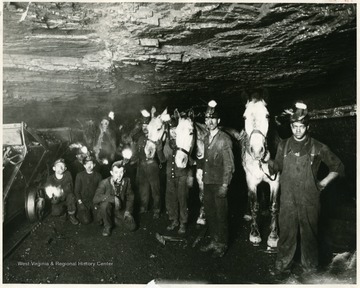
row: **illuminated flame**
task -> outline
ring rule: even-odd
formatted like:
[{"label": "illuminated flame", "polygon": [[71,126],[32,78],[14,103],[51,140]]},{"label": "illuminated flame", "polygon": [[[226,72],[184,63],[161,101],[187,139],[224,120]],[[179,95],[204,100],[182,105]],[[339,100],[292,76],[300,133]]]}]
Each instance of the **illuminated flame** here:
[{"label": "illuminated flame", "polygon": [[83,154],[87,154],[88,152],[88,150],[86,146],[82,146],[81,149],[81,151]]},{"label": "illuminated flame", "polygon": [[127,148],[122,151],[122,155],[124,159],[130,159],[132,157],[132,153],[131,149]]},{"label": "illuminated flame", "polygon": [[45,186],[45,191],[46,195],[50,198],[56,197],[60,197],[63,196],[64,192],[62,188],[53,186],[47,186],[46,188]]}]

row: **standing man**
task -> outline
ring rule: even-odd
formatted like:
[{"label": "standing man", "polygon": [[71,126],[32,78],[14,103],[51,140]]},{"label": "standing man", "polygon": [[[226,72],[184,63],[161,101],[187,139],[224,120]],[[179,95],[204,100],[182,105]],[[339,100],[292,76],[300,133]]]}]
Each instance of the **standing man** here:
[{"label": "standing man", "polygon": [[111,118],[106,116],[101,118],[96,135],[94,144],[93,149],[95,153],[96,160],[98,161],[100,168],[99,166],[100,173],[103,178],[107,177],[111,174],[109,173],[111,165],[115,158],[116,146],[116,135],[112,128],[111,122]]},{"label": "standing man", "polygon": [[178,121],[173,117],[169,120],[169,136],[164,146],[163,150],[159,149],[159,145],[161,148],[161,143],[158,144],[157,151],[159,158],[161,162],[166,162],[166,208],[168,213],[169,219],[171,222],[167,228],[168,232],[173,230],[180,225],[178,230],[178,234],[186,234],[186,226],[188,222],[188,205],[189,189],[192,185],[193,179],[191,166],[194,161],[189,157],[188,165],[184,168],[178,168],[175,162],[175,158],[177,150],[176,141],[176,126],[178,125]]},{"label": "standing man", "polygon": [[204,204],[205,212],[212,240],[210,244],[201,248],[201,251],[205,252],[213,250],[213,258],[223,257],[227,250],[228,244],[228,202],[227,197],[228,187],[231,181],[233,173],[235,169],[234,164],[234,159],[232,149],[232,143],[229,136],[218,128],[220,121],[219,114],[216,108],[217,103],[213,100],[209,102],[205,115],[205,123],[210,133],[204,139],[205,152],[204,157],[204,172],[203,176],[204,188]]},{"label": "standing man", "polygon": [[[300,234],[301,258],[301,262],[305,272],[312,272],[318,267],[318,219],[320,207],[320,195],[322,190],[332,181],[337,177],[344,174],[344,166],[340,160],[327,146],[308,135],[309,125],[309,118],[307,105],[300,101],[295,104],[294,110],[290,110],[290,126],[293,135],[289,138],[284,140],[279,144],[275,160],[269,162],[273,172],[281,171],[281,180],[280,178],[281,189],[279,223],[280,235],[278,246],[278,252],[275,264],[275,269],[271,271],[273,275],[279,275],[289,271],[297,246],[298,231]],[[317,175],[321,162],[327,165],[329,172],[327,176],[321,180],[317,180]]]},{"label": "standing man", "polygon": [[[148,130],[147,128],[150,121],[150,113],[145,110],[142,110],[142,135],[139,137],[134,150],[134,160],[136,160],[138,164],[137,169],[137,185],[139,189],[140,199],[140,213],[144,213],[148,211],[149,204],[150,200],[150,195],[152,196],[153,204],[153,218],[157,220],[160,216],[160,177],[159,175],[160,171],[158,162],[156,158],[152,159],[147,159],[146,155],[144,150],[146,145],[148,134]],[[159,149],[163,148],[162,147],[158,145]]]}]

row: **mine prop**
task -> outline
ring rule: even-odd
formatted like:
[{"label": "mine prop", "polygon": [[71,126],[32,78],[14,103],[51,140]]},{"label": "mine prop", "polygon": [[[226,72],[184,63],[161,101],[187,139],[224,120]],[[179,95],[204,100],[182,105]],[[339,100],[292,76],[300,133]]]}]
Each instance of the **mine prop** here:
[{"label": "mine prop", "polygon": [[161,244],[165,246],[166,242],[185,242],[186,244],[186,240],[180,237],[168,236],[162,235],[158,233],[156,233],[156,238]]}]

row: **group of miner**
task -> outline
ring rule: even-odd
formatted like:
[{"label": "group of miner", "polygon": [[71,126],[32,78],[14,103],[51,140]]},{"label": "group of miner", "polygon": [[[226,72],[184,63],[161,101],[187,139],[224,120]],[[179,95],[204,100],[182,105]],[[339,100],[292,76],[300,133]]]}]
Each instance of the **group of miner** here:
[{"label": "group of miner", "polygon": [[[174,163],[176,148],[175,135],[176,119],[169,120],[169,134],[166,140],[156,143],[156,158],[147,160],[144,150],[147,140],[147,127],[151,116],[142,114],[142,118],[140,135],[133,139],[131,144],[133,153],[131,159],[110,157],[113,161],[107,163],[108,175],[99,169],[102,150],[111,149],[116,145],[116,133],[107,133],[112,120],[107,117],[101,119],[98,136],[92,148],[94,154],[88,153],[83,157],[78,157],[78,168],[75,174],[67,171],[67,164],[63,158],[57,159],[53,165],[53,174],[48,177],[45,186],[45,191],[51,202],[51,215],[66,217],[75,225],[93,222],[103,226],[102,236],[110,236],[114,226],[122,226],[133,232],[138,226],[134,218],[134,205],[139,205],[135,211],[146,213],[152,208],[152,216],[155,222],[164,210],[169,218],[168,232],[177,229],[178,234],[183,235],[187,234],[189,199],[189,189],[193,183],[196,161],[191,158],[186,168],[178,168]],[[309,135],[309,116],[307,105],[301,100],[294,105],[294,112],[290,117],[291,137],[280,142],[274,159],[268,160],[272,173],[281,172],[281,188],[279,222],[280,236],[278,244],[278,252],[274,268],[270,271],[276,275],[286,273],[291,267],[300,235],[301,261],[304,270],[312,271],[318,268],[318,221],[320,206],[320,193],[335,178],[344,174],[344,167],[339,158],[325,145]],[[205,145],[204,160],[202,164],[204,189],[203,201],[205,210],[206,220],[210,233],[211,241],[199,249],[204,252],[212,251],[212,256],[216,258],[224,256],[228,249],[229,236],[228,213],[228,192],[235,168],[232,141],[226,133],[219,129],[220,117],[218,108],[208,104],[205,114],[205,124],[208,130],[204,141]],[[161,182],[159,176],[160,170],[159,166],[165,163],[166,169],[165,209],[161,208]],[[324,163],[329,171],[326,177],[320,180],[316,178],[320,163]],[[139,204],[135,200],[135,191],[139,197]]]}]

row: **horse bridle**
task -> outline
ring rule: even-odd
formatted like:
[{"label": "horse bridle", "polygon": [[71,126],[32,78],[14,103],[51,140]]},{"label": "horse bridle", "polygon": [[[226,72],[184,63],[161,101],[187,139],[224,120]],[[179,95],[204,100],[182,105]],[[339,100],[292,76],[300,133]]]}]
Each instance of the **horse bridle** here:
[{"label": "horse bridle", "polygon": [[186,150],[183,148],[179,147],[175,148],[179,151],[181,151],[187,155],[188,157],[190,153],[191,152]]},{"label": "horse bridle", "polygon": [[[275,181],[277,177],[277,173],[273,174],[276,175],[273,177],[264,171],[262,167],[262,163],[268,163],[263,160],[264,157],[266,156],[266,152],[264,155],[265,156],[261,159],[259,161],[259,166],[262,172],[267,176],[270,181]],[[251,136],[256,133],[262,135],[264,138],[266,140],[266,137],[260,130],[256,129],[254,129],[250,134],[249,138],[249,142],[250,142]],[[265,140],[265,150],[267,150],[266,143],[266,141]],[[249,150],[248,152],[250,152]]]},{"label": "horse bridle", "polygon": [[[166,133],[166,129],[164,129],[163,133],[159,139],[161,139],[163,142],[162,138],[163,140],[165,134],[166,137],[167,131]],[[148,138],[147,136],[147,141],[151,142],[152,143],[155,145],[156,145],[156,141],[153,140]]]}]

